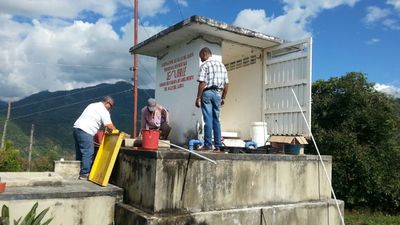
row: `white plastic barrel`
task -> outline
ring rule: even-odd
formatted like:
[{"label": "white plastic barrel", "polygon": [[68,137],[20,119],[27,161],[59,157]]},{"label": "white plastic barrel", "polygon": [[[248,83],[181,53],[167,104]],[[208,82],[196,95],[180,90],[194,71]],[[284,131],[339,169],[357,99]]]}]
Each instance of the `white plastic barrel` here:
[{"label": "white plastic barrel", "polygon": [[257,147],[260,147],[265,145],[267,140],[268,140],[269,136],[267,132],[267,123],[265,122],[254,122],[251,124],[251,128],[250,132],[252,140],[253,141],[257,144]]}]

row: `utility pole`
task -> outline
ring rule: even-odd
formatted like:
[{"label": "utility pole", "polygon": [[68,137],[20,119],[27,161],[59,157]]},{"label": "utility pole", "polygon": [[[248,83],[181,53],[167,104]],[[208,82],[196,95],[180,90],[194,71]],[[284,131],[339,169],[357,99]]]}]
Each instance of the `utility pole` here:
[{"label": "utility pole", "polygon": [[10,117],[11,106],[11,102],[9,99],[8,104],[8,106],[7,115],[4,126],[3,131],[1,142],[0,150],[4,150],[5,143],[5,139],[7,127],[7,124]]},{"label": "utility pole", "polygon": [[[134,73],[134,77],[133,81],[134,85],[134,100],[133,125],[133,129],[132,136],[136,138],[137,122],[137,102],[138,96],[137,98],[138,92],[138,56],[135,52],[134,57],[134,67],[133,69]],[[138,43],[138,0],[134,0],[134,45],[135,47]]]},{"label": "utility pole", "polygon": [[28,161],[28,172],[30,172],[31,164],[32,147],[33,143],[34,126],[34,125],[33,123],[31,127],[30,140],[29,148],[28,152],[29,150]]}]

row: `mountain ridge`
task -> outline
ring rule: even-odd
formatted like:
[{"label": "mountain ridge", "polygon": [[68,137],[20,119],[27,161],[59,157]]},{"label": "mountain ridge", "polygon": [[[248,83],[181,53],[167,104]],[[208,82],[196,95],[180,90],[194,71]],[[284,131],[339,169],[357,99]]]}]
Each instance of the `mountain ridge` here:
[{"label": "mountain ridge", "polygon": [[[74,142],[72,136],[72,128],[73,124],[88,104],[100,101],[103,97],[108,95],[114,98],[115,104],[111,112],[111,118],[118,129],[129,134],[132,133],[133,125],[133,84],[121,81],[114,84],[101,84],[94,86],[66,91],[54,91],[56,92],[42,91],[12,103],[10,121],[10,127],[19,127],[12,130],[20,134],[12,134],[7,132],[6,139],[11,140],[15,146],[22,150],[23,155],[26,155],[27,137],[29,137],[32,124],[34,124],[34,146],[38,151],[55,150],[62,156],[70,159],[74,153]],[[154,97],[154,89],[138,89],[138,112],[145,106],[146,102],[149,97]],[[2,134],[7,108],[7,103],[0,101],[0,112],[2,115],[0,119],[0,131]],[[137,123],[140,124],[140,120],[139,115]],[[24,140],[19,140],[19,137]]]}]

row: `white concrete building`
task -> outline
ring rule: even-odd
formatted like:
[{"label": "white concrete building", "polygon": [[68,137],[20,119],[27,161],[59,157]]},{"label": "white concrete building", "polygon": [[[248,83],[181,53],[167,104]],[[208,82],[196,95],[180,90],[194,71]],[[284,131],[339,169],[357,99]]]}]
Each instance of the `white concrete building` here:
[{"label": "white concrete building", "polygon": [[250,139],[253,122],[263,122],[267,124],[268,135],[310,136],[307,128],[291,89],[295,91],[308,123],[311,123],[311,74],[312,42],[311,38],[294,42],[288,42],[281,39],[200,16],[193,16],[188,19],[174,25],[164,30],[131,48],[129,52],[157,58],[157,67],[155,97],[161,104],[167,107],[171,114],[170,118],[173,129],[169,137],[173,143],[186,144],[188,140],[202,135],[202,119],[201,110],[195,107],[194,102],[196,97],[198,84],[197,80],[199,68],[201,62],[198,55],[201,48],[208,47],[212,50],[214,57],[222,61],[227,67],[230,81],[229,90],[225,103],[221,111],[221,128],[223,132],[237,132],[241,139]]}]

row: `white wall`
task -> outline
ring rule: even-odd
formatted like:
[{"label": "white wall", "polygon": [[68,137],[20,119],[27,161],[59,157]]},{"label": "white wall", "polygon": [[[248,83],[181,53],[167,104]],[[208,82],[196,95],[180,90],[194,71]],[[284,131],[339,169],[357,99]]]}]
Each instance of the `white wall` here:
[{"label": "white wall", "polygon": [[202,124],[202,117],[201,110],[195,107],[195,101],[197,93],[198,82],[197,82],[200,63],[199,52],[203,47],[209,47],[213,53],[215,58],[221,59],[221,49],[219,45],[209,43],[201,39],[198,39],[189,43],[184,42],[170,48],[167,54],[162,58],[157,60],[157,80],[155,92],[155,96],[157,101],[168,109],[170,113],[170,121],[172,128],[169,139],[173,143],[182,145],[187,144],[188,140],[193,138],[197,138],[197,123]]},{"label": "white wall", "polygon": [[221,117],[221,121],[222,131],[231,131],[238,132],[241,139],[250,139],[250,131],[252,122],[262,121],[262,92],[263,88],[262,77],[262,62],[258,58],[256,63],[232,71],[228,71],[229,81],[229,90],[226,99],[225,104],[222,108]]},{"label": "white wall", "polygon": [[38,202],[38,208],[36,212],[38,213],[49,207],[49,210],[42,221],[43,223],[50,218],[53,217],[51,224],[60,225],[58,224],[67,225],[75,225],[79,224],[96,225],[110,225],[114,220],[114,209],[116,201],[115,197],[111,196],[98,196],[96,197],[74,198],[46,199],[16,200],[4,201],[0,201],[0,205],[6,204],[9,208],[11,221],[19,219],[21,217],[25,217],[35,203]]}]

